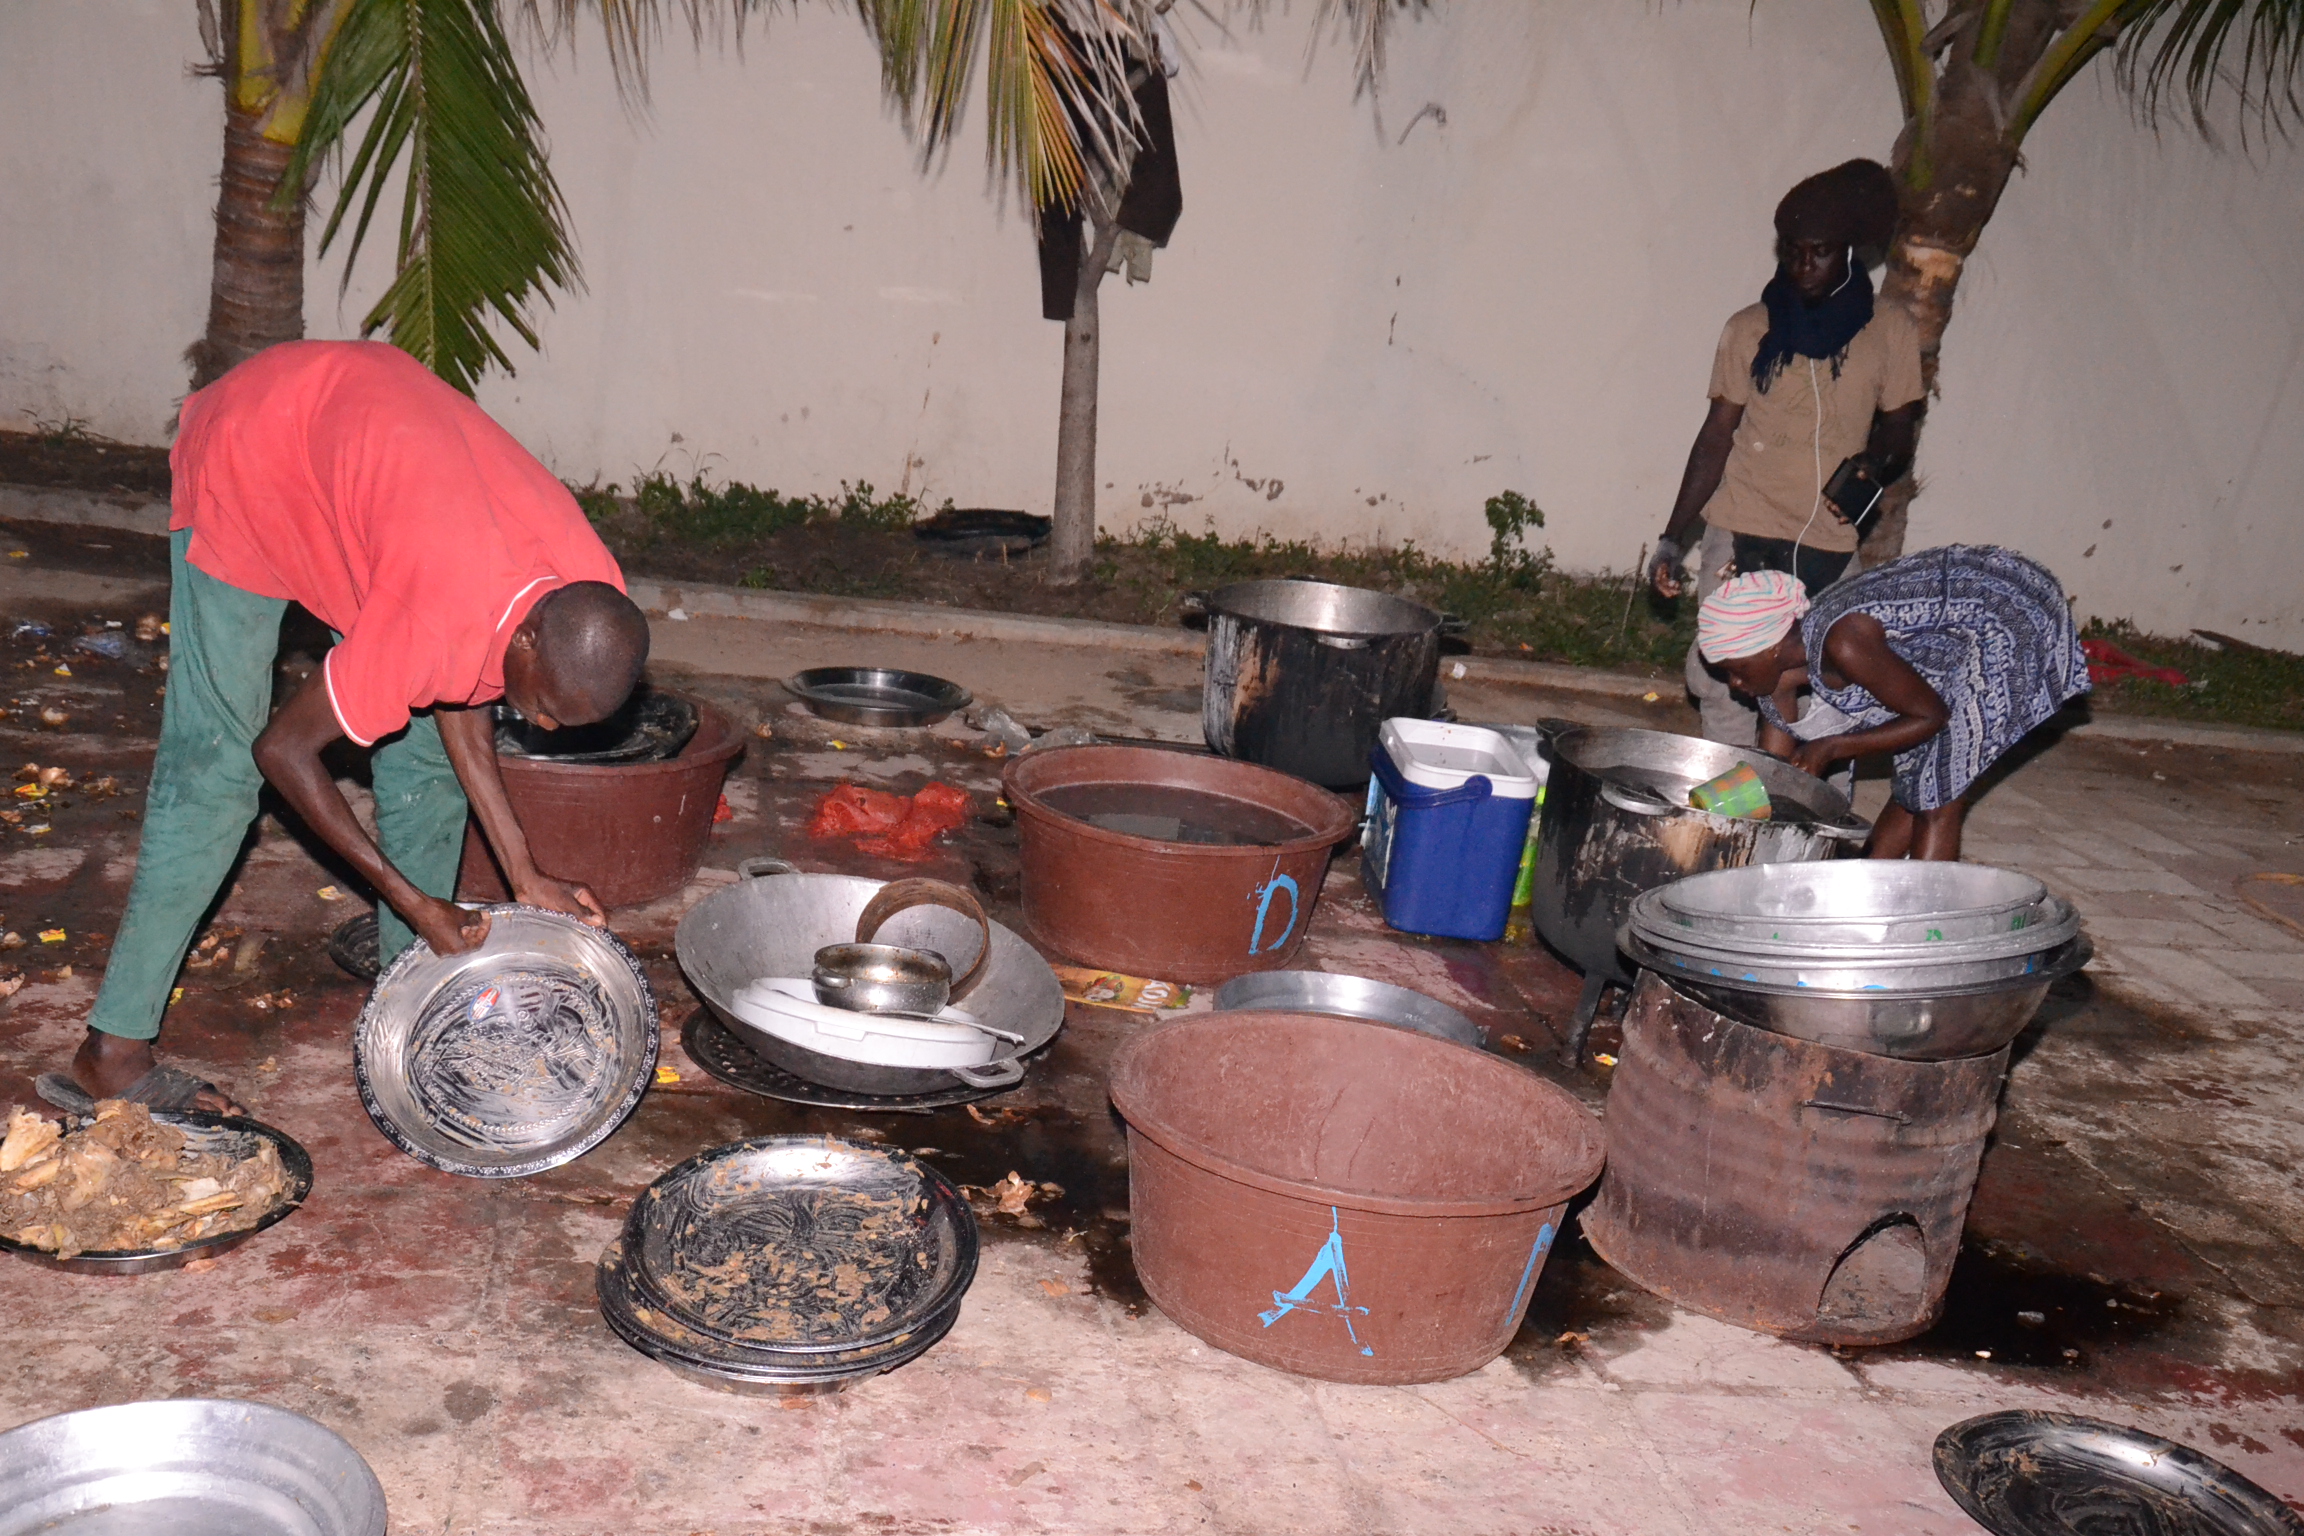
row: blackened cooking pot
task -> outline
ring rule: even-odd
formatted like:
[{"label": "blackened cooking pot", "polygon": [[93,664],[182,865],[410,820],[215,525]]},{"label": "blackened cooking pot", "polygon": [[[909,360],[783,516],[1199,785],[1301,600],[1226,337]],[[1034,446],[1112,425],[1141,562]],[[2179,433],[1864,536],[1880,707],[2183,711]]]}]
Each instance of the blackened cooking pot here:
[{"label": "blackened cooking pot", "polygon": [[1204,611],[1208,619],[1202,722],[1207,745],[1220,755],[1272,767],[1335,789],[1364,784],[1369,777],[1369,757],[1383,719],[1431,714],[1441,634],[1457,622],[1425,606],[1391,594],[1316,581],[1259,579],[1188,597],[1187,611]]}]

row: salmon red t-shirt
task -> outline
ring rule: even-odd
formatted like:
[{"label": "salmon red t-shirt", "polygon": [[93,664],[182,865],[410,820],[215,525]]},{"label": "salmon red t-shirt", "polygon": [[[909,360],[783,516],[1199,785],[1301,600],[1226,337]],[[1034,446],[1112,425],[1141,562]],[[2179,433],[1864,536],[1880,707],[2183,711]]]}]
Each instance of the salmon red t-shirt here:
[{"label": "salmon red t-shirt", "polygon": [[185,401],[173,454],[172,529],[191,529],[188,561],[219,581],[262,596],[296,600],[343,637],[323,666],[331,701],[346,736],[365,746],[406,726],[413,710],[434,704],[471,705],[501,697],[506,644],[539,598],[561,586],[586,579],[624,587],[621,571],[564,485],[477,406],[395,346],[366,342],[296,342],[272,346]]}]

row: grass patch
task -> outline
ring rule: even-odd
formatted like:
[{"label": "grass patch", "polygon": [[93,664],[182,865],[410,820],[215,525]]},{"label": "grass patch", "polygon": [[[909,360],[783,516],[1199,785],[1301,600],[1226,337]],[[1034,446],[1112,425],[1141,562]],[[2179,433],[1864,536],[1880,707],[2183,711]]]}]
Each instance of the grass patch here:
[{"label": "grass patch", "polygon": [[2184,687],[2134,677],[2097,685],[2091,699],[2096,710],[2291,730],[2304,729],[2304,656],[2259,648],[2217,647],[2214,643],[2146,634],[2125,621],[2097,621],[2087,624],[2084,635],[2109,641],[2143,662],[2180,671],[2188,680]]},{"label": "grass patch", "polygon": [[[1382,547],[1190,531],[1165,518],[1145,523],[1126,537],[1100,536],[1090,578],[1071,588],[1048,587],[1041,557],[1014,566],[943,559],[923,552],[908,526],[931,510],[910,495],[881,496],[869,483],[846,484],[836,497],[787,497],[774,490],[655,473],[639,478],[628,495],[613,485],[577,489],[578,498],[614,552],[635,574],[847,597],[897,599],[954,606],[1156,625],[1176,624],[1184,595],[1242,580],[1302,576],[1395,593],[1464,619],[1471,648],[1483,654],[1639,673],[1675,681],[1694,633],[1696,603],[1655,599],[1636,572],[1562,572],[1535,537],[1545,524],[1542,510],[1520,493],[1502,492],[1485,505],[1492,540],[1486,560],[1441,559],[1410,542]],[[2092,698],[2095,710],[2295,730],[2304,729],[2304,656],[2143,634],[2129,624],[2096,622],[2086,630],[2147,662],[2184,672],[2186,687],[2131,679],[2100,685]]]}]

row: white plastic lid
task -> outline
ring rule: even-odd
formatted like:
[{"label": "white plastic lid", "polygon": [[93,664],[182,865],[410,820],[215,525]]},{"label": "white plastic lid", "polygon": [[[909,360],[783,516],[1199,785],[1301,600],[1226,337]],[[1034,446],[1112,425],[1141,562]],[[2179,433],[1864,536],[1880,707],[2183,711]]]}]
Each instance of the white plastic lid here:
[{"label": "white plastic lid", "polygon": [[1398,716],[1382,723],[1379,742],[1405,780],[1426,789],[1454,789],[1476,776],[1489,778],[1495,796],[1533,800],[1539,783],[1515,745],[1498,731],[1481,727]]}]

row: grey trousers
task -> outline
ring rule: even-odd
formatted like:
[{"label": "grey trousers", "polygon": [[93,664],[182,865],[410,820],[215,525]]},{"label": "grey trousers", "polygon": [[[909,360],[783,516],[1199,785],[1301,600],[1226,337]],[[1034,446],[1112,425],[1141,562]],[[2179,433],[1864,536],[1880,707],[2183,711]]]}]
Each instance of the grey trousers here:
[{"label": "grey trousers", "polygon": [[[1684,673],[1687,690],[1696,698],[1702,721],[1702,734],[1707,740],[1736,747],[1751,747],[1756,745],[1759,719],[1756,707],[1734,696],[1726,679],[1709,668],[1692,642],[1686,657]],[[1706,523],[1694,560],[1697,601],[1709,596],[1720,584],[1720,572],[1733,558],[1733,533]]]}]

